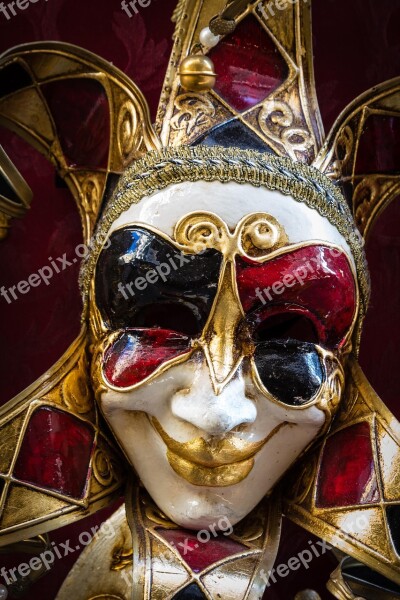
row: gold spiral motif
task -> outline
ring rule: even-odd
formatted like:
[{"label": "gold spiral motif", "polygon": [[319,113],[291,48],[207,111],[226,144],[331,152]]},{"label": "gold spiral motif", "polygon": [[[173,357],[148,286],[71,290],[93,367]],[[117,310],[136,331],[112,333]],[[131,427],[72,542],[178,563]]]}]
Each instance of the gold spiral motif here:
[{"label": "gold spiral motif", "polygon": [[96,479],[101,485],[105,487],[109,486],[112,482],[114,477],[111,463],[110,459],[101,449],[97,448],[95,451],[93,461],[93,473]]},{"label": "gold spiral motif", "polygon": [[92,177],[87,177],[82,184],[82,205],[86,212],[91,213],[97,213],[98,208],[100,203],[102,192],[99,185],[98,181]]},{"label": "gold spiral motif", "polygon": [[285,231],[275,218],[266,213],[253,213],[241,220],[232,234],[226,223],[215,214],[207,212],[200,212],[186,215],[176,224],[174,233],[176,242],[181,246],[182,251],[186,252],[197,253],[209,248],[220,251],[227,258],[232,259],[236,254],[253,258],[261,258],[266,256],[271,252],[285,245],[288,241]]},{"label": "gold spiral motif", "polygon": [[197,253],[208,248],[212,248],[224,252],[227,243],[230,237],[227,227],[221,219],[212,213],[205,213],[186,214],[175,226],[175,238],[177,243],[181,245],[183,250]]},{"label": "gold spiral motif", "polygon": [[119,151],[122,158],[125,159],[131,154],[134,149],[135,135],[137,131],[137,115],[134,106],[130,101],[126,101],[121,108],[118,117],[118,123],[117,127],[118,135],[117,139]]},{"label": "gold spiral motif", "polygon": [[250,257],[262,257],[286,244],[288,240],[285,232],[276,219],[270,215],[262,213],[255,213],[248,218],[242,225],[238,237],[241,253]]}]

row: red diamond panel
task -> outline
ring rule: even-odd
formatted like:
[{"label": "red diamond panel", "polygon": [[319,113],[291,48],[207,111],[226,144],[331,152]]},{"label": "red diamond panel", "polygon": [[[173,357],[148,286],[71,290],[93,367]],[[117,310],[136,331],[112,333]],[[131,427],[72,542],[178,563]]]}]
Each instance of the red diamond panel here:
[{"label": "red diamond panel", "polygon": [[288,65],[270,37],[256,18],[250,15],[241,22],[233,33],[223,38],[209,54],[214,64],[217,77],[215,91],[237,111],[243,111],[252,107],[262,101],[283,83],[289,74]]},{"label": "red diamond panel", "polygon": [[188,352],[190,341],[189,337],[170,330],[158,329],[128,329],[112,344],[106,350],[103,367],[105,376],[108,382],[120,388],[125,388],[140,382],[152,373],[166,361]]},{"label": "red diamond panel", "polygon": [[92,427],[69,414],[55,409],[45,407],[37,409],[32,415],[25,434],[14,471],[14,478],[76,498],[83,498],[89,473],[89,464],[93,447],[94,433]]},{"label": "red diamond panel", "polygon": [[205,533],[201,532],[201,535],[196,535],[192,532],[185,530],[176,530],[158,529],[157,532],[170,544],[179,552],[183,559],[194,572],[198,573],[216,562],[247,550],[245,546],[231,540],[222,534],[215,537],[210,533],[211,538],[207,543]]},{"label": "red diamond panel", "polygon": [[380,499],[376,475],[372,448],[370,427],[368,423],[363,422],[340,431],[327,440],[322,459],[318,479],[318,486],[316,502],[317,507],[324,508],[374,503]]}]

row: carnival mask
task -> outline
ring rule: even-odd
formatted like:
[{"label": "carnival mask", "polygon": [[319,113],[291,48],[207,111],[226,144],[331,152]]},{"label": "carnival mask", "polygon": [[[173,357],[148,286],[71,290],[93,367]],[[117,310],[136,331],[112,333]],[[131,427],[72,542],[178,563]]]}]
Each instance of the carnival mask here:
[{"label": "carnival mask", "polygon": [[92,285],[92,307],[96,322],[101,324],[93,364],[93,377],[101,409],[133,467],[157,504],[175,522],[189,528],[206,527],[224,515],[234,524],[248,514],[318,435],[327,428],[340,399],[343,382],[342,359],[351,346],[350,338],[357,314],[358,296],[352,254],[348,243],[331,222],[312,207],[276,190],[257,187],[245,182],[197,181],[172,184],[132,205],[113,222],[99,256]]}]

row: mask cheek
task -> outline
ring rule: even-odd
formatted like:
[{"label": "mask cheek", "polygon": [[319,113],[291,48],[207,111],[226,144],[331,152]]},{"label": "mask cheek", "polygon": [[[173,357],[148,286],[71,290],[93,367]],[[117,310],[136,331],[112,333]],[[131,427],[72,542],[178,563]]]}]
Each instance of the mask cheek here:
[{"label": "mask cheek", "polygon": [[169,361],[186,354],[190,351],[190,338],[174,331],[159,329],[129,329],[122,332],[107,346],[101,359],[103,378],[107,384],[122,391],[142,382],[154,373]]}]

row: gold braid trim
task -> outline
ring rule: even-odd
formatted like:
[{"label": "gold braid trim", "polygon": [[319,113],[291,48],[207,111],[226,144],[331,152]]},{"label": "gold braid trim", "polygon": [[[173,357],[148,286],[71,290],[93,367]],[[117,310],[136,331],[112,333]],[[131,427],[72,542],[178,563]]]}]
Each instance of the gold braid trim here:
[{"label": "gold braid trim", "polygon": [[[112,224],[120,215],[132,205],[140,202],[144,197],[165,189],[168,185],[191,181],[211,181],[249,183],[257,187],[264,187],[270,190],[276,190],[297,200],[316,210],[333,224],[346,240],[351,249],[355,262],[362,301],[360,311],[361,322],[368,304],[370,290],[369,275],[364,253],[362,237],[356,227],[350,210],[338,187],[317,169],[289,159],[250,150],[242,150],[235,148],[197,146],[195,147],[184,146],[149,152],[124,172],[98,226],[91,251],[82,268],[80,281],[85,308],[87,307],[90,284],[99,254]],[[194,209],[188,205],[188,210]]]}]

